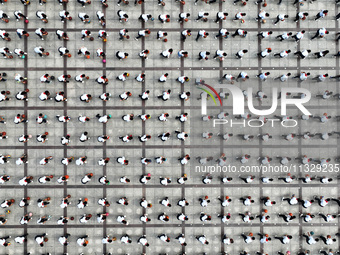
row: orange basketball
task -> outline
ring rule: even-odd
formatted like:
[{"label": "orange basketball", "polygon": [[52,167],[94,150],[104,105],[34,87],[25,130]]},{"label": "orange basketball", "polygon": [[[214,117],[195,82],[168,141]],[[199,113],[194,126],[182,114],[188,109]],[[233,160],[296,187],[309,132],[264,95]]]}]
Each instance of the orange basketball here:
[{"label": "orange basketball", "polygon": [[13,59],[13,56],[11,55],[9,55],[9,59]]},{"label": "orange basketball", "polygon": [[68,54],[67,57],[69,58],[73,55],[70,54]]},{"label": "orange basketball", "polygon": [[89,78],[89,76],[84,77],[88,80]]},{"label": "orange basketball", "polygon": [[164,38],[164,42],[167,42],[169,40],[165,39]]},{"label": "orange basketball", "polygon": [[269,211],[266,209],[263,211],[266,213]]},{"label": "orange basketball", "polygon": [[266,7],[267,5],[267,3],[265,3],[264,2],[263,7]]},{"label": "orange basketball", "polygon": [[52,199],[49,197],[47,197],[46,200],[49,201]]},{"label": "orange basketball", "polygon": [[50,133],[46,132],[43,134],[47,135]]},{"label": "orange basketball", "polygon": [[88,201],[88,198],[85,198],[84,201]]},{"label": "orange basketball", "polygon": [[186,22],[188,22],[188,19],[186,18],[183,20]]},{"label": "orange basketball", "polygon": [[90,55],[86,55],[86,58],[89,59],[90,59]]},{"label": "orange basketball", "polygon": [[4,22],[7,23],[10,21],[8,19],[4,19]]},{"label": "orange basketball", "polygon": [[69,177],[69,175],[65,175],[65,178],[68,179]]},{"label": "orange basketball", "polygon": [[46,56],[49,56],[49,52],[46,52]]},{"label": "orange basketball", "polygon": [[30,197],[26,197],[26,200],[30,200]]},{"label": "orange basketball", "polygon": [[128,35],[127,34],[126,39],[129,39],[131,37]]},{"label": "orange basketball", "polygon": [[170,19],[166,19],[166,22],[170,22]]},{"label": "orange basketball", "polygon": [[107,42],[107,39],[105,38],[104,37],[103,42]]}]

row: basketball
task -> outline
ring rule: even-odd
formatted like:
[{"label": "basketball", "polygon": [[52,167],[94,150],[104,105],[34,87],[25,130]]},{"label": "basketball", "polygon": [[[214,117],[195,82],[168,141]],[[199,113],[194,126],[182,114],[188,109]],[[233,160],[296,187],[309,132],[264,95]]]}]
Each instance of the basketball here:
[{"label": "basketball", "polygon": [[70,221],[71,219],[73,222],[74,218],[75,217],[70,217]]},{"label": "basketball", "polygon": [[46,52],[45,55],[48,56],[49,56],[49,52]]},{"label": "basketball", "polygon": [[8,19],[4,19],[4,22],[7,23],[10,21]]},{"label": "basketball", "polygon": [[46,135],[49,135],[49,133],[47,132],[43,133]]},{"label": "basketball", "polygon": [[265,2],[263,5],[263,7],[267,7],[267,3]]},{"label": "basketball", "polygon": [[262,20],[262,23],[266,23],[266,20]]},{"label": "basketball", "polygon": [[2,132],[2,135],[5,136],[6,134],[6,132]]},{"label": "basketball", "polygon": [[73,55],[70,54],[68,54],[67,57],[69,58]]},{"label": "basketball", "polygon": [[84,77],[88,80],[89,78],[89,76]]},{"label": "basketball", "polygon": [[13,59],[13,56],[11,55],[9,55],[9,59]]},{"label": "basketball", "polygon": [[126,39],[130,39],[130,36],[128,35],[127,34]]},{"label": "basketball", "polygon": [[44,242],[47,242],[48,240],[49,239],[45,237],[44,240]]},{"label": "basketball", "polygon": [[47,197],[46,200],[49,201],[52,199],[49,197]]},{"label": "basketball", "polygon": [[186,18],[183,20],[186,22],[188,22],[188,19]]},{"label": "basketball", "polygon": [[165,39],[164,38],[164,42],[167,42],[169,40]]},{"label": "basketball", "polygon": [[86,58],[89,59],[90,59],[90,55],[86,55]]},{"label": "basketball", "polygon": [[306,20],[306,16],[305,15],[302,19],[302,20]]},{"label": "basketball", "polygon": [[68,17],[68,18],[71,22],[72,18],[72,17]]},{"label": "basketball", "polygon": [[170,22],[170,19],[166,19],[166,22]]},{"label": "basketball", "polygon": [[71,78],[71,75],[67,75],[67,78]]},{"label": "basketball", "polygon": [[247,3],[245,2],[243,2],[244,7]]},{"label": "basketball", "polygon": [[107,42],[107,39],[105,38],[104,37],[103,42]]},{"label": "basketball", "polygon": [[5,40],[10,41],[11,41],[11,37],[10,39],[9,37]]},{"label": "basketball", "polygon": [[94,37],[90,37],[90,41],[94,41]]},{"label": "basketball", "polygon": [[245,23],[245,20],[243,19],[242,18],[241,23]]},{"label": "basketball", "polygon": [[29,22],[29,20],[27,19],[24,21],[27,25]]},{"label": "basketball", "polygon": [[91,1],[88,1],[88,4],[91,4]]},{"label": "basketball", "polygon": [[30,197],[26,197],[26,200],[30,200]]},{"label": "basketball", "polygon": [[[71,198],[71,195],[67,195],[67,198]],[[65,175],[65,177],[66,177],[66,176]]]},{"label": "basketball", "polygon": [[105,63],[106,63],[106,59],[103,59],[102,62]]}]

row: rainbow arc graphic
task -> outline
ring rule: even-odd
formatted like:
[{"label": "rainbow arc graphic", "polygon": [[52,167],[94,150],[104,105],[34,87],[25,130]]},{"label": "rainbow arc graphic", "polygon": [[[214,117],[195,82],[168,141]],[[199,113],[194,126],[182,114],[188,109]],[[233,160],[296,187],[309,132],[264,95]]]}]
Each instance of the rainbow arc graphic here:
[{"label": "rainbow arc graphic", "polygon": [[[197,88],[202,90],[206,93],[211,97],[215,104],[215,105],[219,105],[218,104],[213,94],[214,93],[219,101],[221,106],[223,106],[222,100],[221,99],[219,95],[215,89],[211,86],[207,84],[203,83],[199,84],[207,88],[199,87]],[[206,113],[206,104],[207,99],[206,97],[202,97],[202,115],[205,115]]]}]

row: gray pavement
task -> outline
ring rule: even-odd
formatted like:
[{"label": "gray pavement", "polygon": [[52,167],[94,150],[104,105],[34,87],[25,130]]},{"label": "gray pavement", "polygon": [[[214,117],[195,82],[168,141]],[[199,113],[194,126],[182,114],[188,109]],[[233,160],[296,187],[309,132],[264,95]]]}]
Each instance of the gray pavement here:
[{"label": "gray pavement", "polygon": [[[11,42],[1,41],[0,47],[20,48],[29,53],[26,59],[13,58],[0,60],[0,72],[7,72],[8,81],[1,84],[3,90],[11,91],[10,101],[0,102],[0,115],[6,117],[7,125],[0,124],[0,131],[5,131],[10,138],[0,141],[0,154],[11,155],[10,164],[1,165],[1,173],[10,175],[12,180],[0,186],[1,191],[0,200],[15,198],[17,202],[10,209],[11,213],[6,215],[8,222],[0,227],[0,237],[11,235],[9,247],[0,247],[0,254],[96,254],[204,254],[238,254],[244,250],[253,255],[258,251],[268,255],[289,251],[294,255],[309,249],[311,254],[318,254],[320,250],[339,250],[339,240],[330,246],[321,242],[309,246],[301,235],[312,230],[316,236],[330,234],[333,238],[339,230],[338,219],[327,224],[317,213],[339,214],[339,207],[334,201],[322,209],[316,203],[305,210],[301,205],[289,206],[280,199],[294,194],[298,197],[310,200],[314,196],[336,197],[340,196],[337,177],[339,166],[335,160],[339,156],[338,134],[325,141],[315,137],[309,140],[298,138],[288,142],[280,135],[292,133],[301,134],[340,131],[335,116],[339,114],[339,101],[335,98],[324,100],[314,97],[328,90],[339,94],[339,82],[334,80],[318,83],[310,79],[301,83],[294,78],[282,83],[273,79],[290,71],[293,77],[302,71],[310,72],[312,77],[326,73],[332,76],[339,74],[339,59],[331,57],[340,50],[336,40],[339,24],[333,19],[339,11],[333,0],[319,0],[311,4],[305,1],[303,6],[294,6],[291,0],[278,5],[276,1],[268,0],[268,6],[255,5],[253,0],[243,7],[240,3],[234,6],[231,0],[208,5],[201,1],[196,5],[188,0],[184,6],[174,1],[167,1],[164,7],[157,5],[157,1],[146,1],[140,5],[118,6],[112,1],[106,10],[98,0],[83,8],[75,0],[61,6],[55,1],[40,6],[36,0],[26,7],[17,0],[2,4],[0,9],[10,16],[9,24],[1,23],[0,28],[10,32]],[[305,105],[316,117],[326,112],[334,118],[324,125],[316,119],[302,121],[296,108],[290,107],[287,113],[299,122],[296,128],[285,128],[279,125],[273,128],[268,123],[259,128],[224,125],[213,127],[212,122],[202,122],[200,90],[196,88],[195,78],[203,78],[207,84],[214,86],[224,74],[238,75],[240,71],[246,71],[250,77],[248,81],[234,83],[243,90],[251,85],[254,93],[261,89],[269,98],[253,104],[259,108],[270,108],[271,87],[303,87],[312,92],[312,99]],[[240,172],[241,166],[259,166],[258,157],[268,156],[273,158],[271,166],[281,166],[277,156],[299,157],[303,155],[316,159],[331,158],[329,166],[321,173],[311,165],[300,169],[297,159],[289,166],[293,175],[300,177],[308,173],[314,176],[328,176],[334,179],[330,184],[322,184],[316,180],[308,185],[296,180],[291,185],[278,180],[285,172],[266,172],[262,169],[253,173],[257,178],[249,185],[237,177],[246,177],[250,173]],[[236,167],[237,172],[214,172],[211,184],[202,184],[202,178],[208,173],[196,171],[200,166],[195,157],[213,157],[215,162],[223,152],[227,158],[227,165]],[[269,46],[276,53],[289,48],[292,52],[309,48],[313,52],[329,49],[330,54],[320,60],[310,56],[302,61],[291,54],[285,59],[278,59],[271,56],[259,60],[256,54]],[[232,114],[232,98],[223,99],[223,106],[217,106],[208,99],[208,114],[215,117],[222,111]],[[297,215],[308,212],[316,215],[310,224],[299,218],[288,224],[275,215],[290,212]],[[238,27],[249,31],[246,38],[213,39],[222,27],[233,33]],[[263,225],[257,218],[251,223],[244,223],[238,214],[248,211],[258,216],[266,208],[271,219]],[[67,85],[54,81],[49,84],[40,83],[39,78],[46,73],[53,75],[70,74],[73,78]],[[47,89],[53,94],[64,90],[68,102],[39,101],[38,95]],[[102,9],[107,19],[105,29],[110,34],[106,43],[96,38],[101,28],[95,12]],[[298,43],[291,40],[280,42],[275,39],[277,35],[290,31],[294,33],[306,29],[305,38]],[[88,156],[87,165],[81,166],[60,164],[61,158]],[[243,141],[237,134],[266,134],[271,134],[274,138],[265,143],[257,138],[252,141]],[[144,123],[137,118],[129,123],[123,121],[120,116],[131,113],[137,115],[147,113],[153,117]],[[140,157],[153,158],[163,155],[168,160],[160,166],[153,162],[147,166],[140,164]],[[253,21],[262,8],[271,14],[266,24]],[[139,29],[149,28],[152,32],[150,37],[137,41],[133,40]],[[322,26],[331,32],[324,39],[309,40]],[[12,13],[20,9],[29,19],[30,23],[16,22]],[[13,95],[26,88],[30,89],[28,101],[17,101]],[[42,42],[33,32],[39,27],[45,27],[50,35]],[[58,14],[63,8],[69,11],[74,20],[61,23]],[[34,241],[35,235],[47,233],[49,240],[43,248]],[[297,11],[309,11],[308,19],[296,24],[293,20]],[[272,237],[288,234],[294,236],[290,244],[283,245]],[[223,62],[211,59],[217,49],[224,50],[229,54]],[[209,22],[194,22],[199,11],[210,12]],[[89,246],[80,248],[75,239],[85,234],[89,235]],[[34,15],[38,9],[46,12],[50,21],[45,25]],[[58,41],[55,35],[56,28],[68,32],[69,41]],[[172,90],[171,100],[164,102],[155,98],[168,88]],[[112,114],[112,119],[104,126],[94,117],[98,114]],[[251,244],[245,244],[240,234],[253,232],[257,239]],[[95,40],[80,41],[81,33],[84,28],[91,30]],[[43,46],[51,55],[41,58],[33,52],[35,46]],[[27,175],[34,176],[34,182],[24,187],[18,185],[18,180]],[[51,197],[51,205],[40,209],[35,202],[42,197]],[[119,23],[117,13],[120,8],[130,15],[128,23]],[[218,23],[213,22],[218,11],[229,12],[228,20]],[[143,24],[137,19],[141,13],[151,13],[156,19]],[[13,124],[13,119],[17,113],[28,115],[28,123]],[[72,58],[60,58],[57,49],[63,45],[70,50]],[[238,199],[251,194],[256,203],[247,208]],[[175,130],[187,131],[190,136],[184,143],[176,139]],[[77,17],[79,12],[87,12],[93,22],[84,25]],[[177,23],[179,12],[190,12],[191,16],[186,24]],[[26,225],[19,225],[19,219],[28,212],[33,213],[33,220]],[[30,34],[29,38],[20,40],[16,35],[16,28],[25,28]],[[269,209],[258,199],[269,196],[278,203]],[[233,200],[229,207],[220,207],[218,197],[230,196]],[[129,29],[130,40],[119,41],[118,31],[123,28]],[[77,50],[85,45],[91,53],[91,59],[76,55]],[[247,12],[244,24],[231,20],[238,11]],[[321,9],[329,9],[329,16],[316,22],[313,18]],[[24,153],[28,155],[29,163],[17,167],[14,161]],[[34,120],[39,113],[47,114],[49,123],[38,125]],[[273,240],[267,244],[259,243],[258,232],[269,234]],[[289,13],[289,20],[273,26],[277,14]],[[103,64],[94,52],[99,48],[103,48],[107,55],[107,62]],[[74,82],[73,77],[84,72],[90,79],[83,84]],[[57,238],[67,233],[71,234],[69,245],[62,247]],[[162,25],[157,18],[160,13],[171,14],[171,22]],[[78,198],[89,198],[89,206],[81,210],[76,207]],[[168,42],[155,40],[158,30],[168,31]],[[14,79],[16,72],[28,78],[28,85],[17,84]],[[109,86],[96,84],[95,79],[104,73],[109,79]],[[57,220],[61,215],[76,218],[67,224],[57,226]],[[198,61],[198,53],[203,50],[210,51],[212,56],[206,61]],[[34,136],[49,131],[48,141],[43,144],[37,142]],[[64,209],[60,208],[61,198],[71,194],[71,205]],[[174,52],[170,59],[162,59],[158,53],[172,47]],[[184,42],[179,39],[182,29],[192,29],[192,35]],[[34,137],[24,145],[16,140],[21,134],[30,134]],[[49,184],[41,184],[36,180],[43,175],[55,175]],[[17,205],[22,197],[30,197],[31,205],[22,209]],[[211,34],[205,39],[194,40],[199,29],[204,29]],[[120,61],[114,56],[117,50],[129,52],[128,59]],[[94,173],[93,180],[84,186],[79,180],[87,173]],[[14,243],[14,237],[28,233],[28,242],[21,244]],[[273,30],[273,35],[263,40],[257,38],[257,32]],[[191,91],[190,101],[180,101],[177,95],[184,91]],[[79,96],[84,93],[90,94],[95,98],[89,103],[80,102]],[[144,210],[138,203],[143,196],[154,205]],[[86,212],[95,216],[86,224],[80,224],[79,219]],[[68,115],[72,120],[67,123],[57,123],[55,115]],[[172,135],[171,139],[163,143],[156,135],[169,131]],[[127,71],[131,74],[125,83],[115,80],[116,76]],[[103,208],[97,204],[98,198],[106,197],[112,206]],[[100,101],[98,95],[108,91],[113,95],[109,102]],[[105,223],[97,223],[95,214],[110,213]],[[234,54],[241,49],[250,50],[242,60],[235,59]],[[268,71],[272,73],[266,82],[260,82],[256,75]],[[174,117],[186,112],[190,115],[187,123],[181,123]],[[236,158],[246,154],[253,156],[247,164],[242,165]],[[145,185],[140,184],[139,177],[150,172],[152,179]],[[38,217],[51,214],[52,219],[43,225],[37,224]],[[176,53],[183,48],[189,52],[189,58],[179,60]],[[67,147],[60,144],[60,137],[71,134],[71,142]],[[211,201],[208,207],[201,207],[198,199],[208,195]],[[117,137],[133,133],[134,140],[125,144]],[[148,237],[149,248],[137,243],[138,238],[144,234]],[[117,95],[129,90],[133,97],[121,102]],[[144,49],[150,49],[149,59],[141,60],[137,54]],[[153,138],[145,143],[138,142],[137,135],[150,134]],[[84,143],[79,142],[79,136],[86,130],[92,139]],[[146,81],[140,84],[133,78],[141,72],[146,72]],[[115,159],[124,155],[130,162],[128,166],[119,165]],[[199,216],[202,211],[212,216],[211,222],[201,222]],[[181,233],[185,234],[187,246],[181,246],[175,238]],[[142,102],[137,95],[150,89],[150,99]],[[125,226],[116,221],[117,215],[126,215],[129,225]],[[191,159],[185,167],[179,163],[178,158],[190,154]],[[196,236],[205,234],[210,245],[203,245],[196,240]],[[131,202],[128,206],[117,205],[115,201],[124,196]],[[70,176],[68,183],[60,185],[55,180],[65,174]],[[224,234],[234,239],[234,244],[227,246],[221,241]],[[167,122],[159,122],[156,117],[165,112],[171,114]],[[39,160],[51,155],[54,159],[46,166],[39,165]],[[171,238],[170,243],[164,243],[156,237],[164,232]],[[126,233],[132,238],[132,244],[122,244],[119,240]],[[102,244],[102,238],[107,235],[118,239],[111,244]],[[171,220],[165,224],[156,218],[164,211]],[[183,74],[191,80],[183,86],[175,80]],[[179,185],[175,181],[185,173],[189,177],[185,185]],[[168,196],[173,206],[169,209],[158,203]],[[184,208],[175,205],[180,198],[186,198],[190,205]],[[169,177],[173,182],[167,186],[160,185],[159,177]],[[97,162],[101,157],[110,157],[111,161],[105,166],[99,166]],[[224,224],[217,215],[231,213],[231,220]],[[109,185],[101,185],[97,179],[105,174],[110,181]],[[275,179],[273,183],[263,184],[259,179],[268,175]],[[104,134],[111,137],[105,144],[97,142],[97,137]],[[183,224],[175,217],[182,212],[190,218]],[[224,141],[216,134],[233,133],[231,140]],[[144,224],[138,218],[146,212],[152,221]],[[77,119],[80,114],[91,118],[91,122],[80,123]],[[167,72],[169,76],[166,83],[158,83],[158,77]],[[132,182],[124,185],[118,179],[126,175]],[[223,184],[220,177],[233,177],[232,183]],[[202,132],[214,133],[211,139],[202,139]],[[269,117],[280,114],[279,109]],[[228,120],[237,120],[229,115]]]}]

